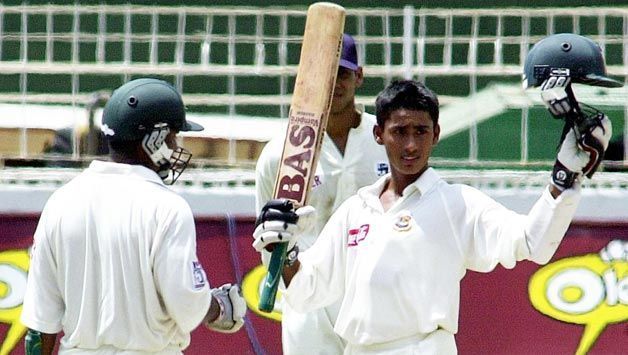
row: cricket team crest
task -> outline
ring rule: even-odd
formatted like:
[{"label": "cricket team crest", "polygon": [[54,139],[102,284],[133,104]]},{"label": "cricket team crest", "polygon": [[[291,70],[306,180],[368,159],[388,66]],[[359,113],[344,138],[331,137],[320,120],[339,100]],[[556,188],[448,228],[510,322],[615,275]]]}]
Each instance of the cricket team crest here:
[{"label": "cricket team crest", "polygon": [[402,211],[394,217],[393,225],[393,229],[397,231],[407,231],[411,229],[412,227],[412,219],[413,219],[409,211]]}]

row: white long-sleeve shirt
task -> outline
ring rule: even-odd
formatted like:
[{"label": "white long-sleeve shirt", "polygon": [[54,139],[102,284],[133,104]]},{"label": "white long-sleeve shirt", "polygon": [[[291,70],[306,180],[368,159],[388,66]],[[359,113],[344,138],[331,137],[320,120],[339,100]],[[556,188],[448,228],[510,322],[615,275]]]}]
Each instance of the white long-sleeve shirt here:
[{"label": "white long-sleeve shirt", "polygon": [[374,184],[361,189],[335,212],[312,247],[298,256],[302,265],[286,291],[285,299],[295,309],[304,312],[342,300],[335,331],[350,344],[367,345],[383,343],[422,334],[428,334],[439,328],[454,334],[458,329],[460,282],[467,269],[482,272],[489,272],[499,263],[511,269],[518,260],[531,259],[537,262],[547,262],[558,246],[575,212],[580,196],[579,191],[567,190],[554,200],[547,189],[527,215],[521,215],[509,210],[478,190],[469,186],[447,184],[431,167],[403,191],[403,195],[388,211],[384,211],[379,198],[389,176],[384,177]]},{"label": "white long-sleeve shirt", "polygon": [[46,203],[35,234],[27,286],[21,319],[27,327],[47,333],[65,332],[61,342],[60,353],[82,353],[115,354],[129,349],[135,353],[178,354],[189,345],[191,331],[199,325],[209,308],[211,298],[208,281],[196,254],[195,225],[190,207],[184,199],[167,189],[156,173],[142,166],[95,161],[84,172],[55,192]]}]

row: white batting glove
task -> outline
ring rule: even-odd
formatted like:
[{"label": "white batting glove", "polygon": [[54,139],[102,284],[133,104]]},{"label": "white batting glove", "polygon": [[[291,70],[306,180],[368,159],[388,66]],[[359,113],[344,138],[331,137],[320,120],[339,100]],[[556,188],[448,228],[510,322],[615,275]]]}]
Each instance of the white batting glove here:
[{"label": "white batting glove", "polygon": [[604,156],[605,151],[608,147],[612,134],[612,127],[610,119],[605,115],[601,112],[596,116],[586,118],[582,123],[578,124],[578,130],[580,133],[580,137],[578,140],[578,147],[589,154],[589,162],[582,170],[583,174],[588,177],[591,178],[594,173],[597,169]]},{"label": "white batting glove", "polygon": [[557,187],[561,191],[572,186],[583,175],[591,176],[597,168],[609,143],[612,133],[612,127],[609,118],[604,116],[599,120],[599,124],[593,125],[580,134],[580,138],[576,139],[576,133],[575,129],[570,129],[564,139],[559,150],[552,175],[552,184]]},{"label": "white batting glove", "polygon": [[541,97],[544,104],[553,116],[557,117],[561,117],[565,115],[574,108],[566,91],[567,88],[571,81],[569,75],[552,75],[541,84]]},{"label": "white batting glove", "polygon": [[589,161],[589,154],[580,148],[578,144],[573,130],[569,130],[565,138],[557,155],[557,160],[561,163],[568,169],[573,172],[580,173]]},{"label": "white batting glove", "polygon": [[300,236],[307,227],[314,222],[316,209],[311,206],[306,206],[293,210],[292,205],[287,205],[281,200],[272,200],[264,206],[257,222],[258,224],[253,234],[254,239],[253,246],[259,253],[273,243],[288,243],[287,251],[292,249]]},{"label": "white batting glove", "polygon": [[211,290],[212,297],[220,305],[220,314],[217,319],[210,323],[206,321],[205,325],[212,330],[223,333],[233,333],[238,331],[244,324],[244,319],[247,309],[245,300],[241,294],[240,288],[237,284],[233,285],[228,283]]}]

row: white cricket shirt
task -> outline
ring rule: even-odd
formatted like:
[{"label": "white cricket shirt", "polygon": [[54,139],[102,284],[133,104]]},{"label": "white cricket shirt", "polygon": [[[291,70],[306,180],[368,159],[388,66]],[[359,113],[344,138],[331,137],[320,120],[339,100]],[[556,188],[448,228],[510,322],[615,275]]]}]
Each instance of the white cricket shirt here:
[{"label": "white cricket shirt", "polygon": [[314,245],[299,256],[301,267],[285,293],[286,302],[303,313],[342,299],[341,309],[334,330],[350,344],[368,345],[382,343],[433,332],[439,327],[454,334],[458,328],[460,282],[467,269],[483,272],[491,271],[498,263],[512,269],[516,261],[528,258],[540,262],[546,262],[556,249],[570,222],[579,201],[579,191],[567,190],[554,201],[547,189],[527,216],[518,214],[506,208],[475,188],[464,185],[451,185],[442,180],[431,167],[403,191],[403,196],[385,213],[378,197],[390,176],[384,177],[374,184],[359,190],[358,194],[348,199],[333,215]]},{"label": "white cricket shirt", "polygon": [[47,333],[65,332],[61,342],[61,353],[83,352],[115,353],[125,350],[150,353],[176,354],[189,345],[191,331],[199,325],[209,308],[211,298],[207,280],[196,254],[195,226],[190,207],[185,200],[167,188],[155,172],[142,166],[95,161],[85,171],[53,194],[44,207],[34,238],[27,286],[21,319],[27,327]]}]

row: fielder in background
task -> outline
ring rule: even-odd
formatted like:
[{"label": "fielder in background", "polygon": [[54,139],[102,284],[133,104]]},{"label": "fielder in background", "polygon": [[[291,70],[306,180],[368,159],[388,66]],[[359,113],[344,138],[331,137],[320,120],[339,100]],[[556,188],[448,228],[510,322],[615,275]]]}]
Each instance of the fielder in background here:
[{"label": "fielder in background", "polygon": [[87,169],[52,195],[44,207],[35,235],[21,320],[29,329],[26,338],[27,353],[51,354],[55,346],[57,334],[63,330],[59,353],[104,354],[130,353],[179,354],[190,344],[190,332],[202,322],[209,328],[222,332],[235,332],[243,325],[246,306],[237,286],[228,284],[211,290],[205,273],[197,257],[195,227],[191,209],[185,200],[166,187],[165,183],[173,184],[188,164],[192,154],[177,144],[176,134],[181,131],[200,131],[202,126],[186,120],[184,106],[180,94],[169,83],[155,79],[138,79],[129,82],[114,91],[103,112],[102,130],[109,142],[111,162],[94,160]]},{"label": "fielder in background", "polygon": [[[375,117],[365,112],[364,107],[355,103],[355,91],[363,83],[363,69],[358,63],[355,41],[350,35],[344,34],[342,50],[326,132],[323,138],[321,152],[311,193],[310,203],[318,212],[315,220],[301,232],[299,247],[302,251],[311,246],[329,218],[342,202],[355,193],[359,188],[370,184],[388,172],[388,165],[384,149],[373,141],[372,130],[376,122]],[[342,354],[345,342],[332,331],[341,304],[334,303],[315,311],[305,313],[297,312],[284,302],[282,306],[282,346],[285,354]],[[273,190],[285,137],[281,135],[273,139],[266,145],[259,158],[256,168],[256,208],[259,213],[266,202],[273,198]],[[264,252],[262,258],[267,265],[270,253]]]},{"label": "fielder in background", "polygon": [[[561,144],[550,183],[527,215],[515,213],[473,187],[445,182],[429,164],[429,157],[439,138],[439,104],[436,95],[421,83],[414,81],[395,81],[380,93],[376,101],[377,124],[374,129],[375,141],[385,146],[392,172],[372,185],[361,189],[336,210],[312,247],[286,263],[282,275],[287,287],[284,297],[289,305],[300,312],[307,312],[340,301],[341,305],[334,331],[348,343],[344,354],[456,354],[457,350],[454,337],[458,329],[460,282],[467,270],[490,272],[498,264],[511,269],[518,261],[527,259],[539,264],[547,263],[558,247],[573,217],[580,198],[580,181],[583,175],[592,176],[611,138],[610,120],[598,111],[589,115],[574,108],[579,105],[572,95],[560,94],[567,87],[550,83],[559,79],[547,74],[542,81],[543,99],[552,110],[558,105],[581,124],[568,130]],[[280,199],[265,204],[258,219],[253,246],[260,252],[279,240],[294,245],[311,216],[311,205],[296,210]],[[581,78],[572,76],[574,82]]]}]

